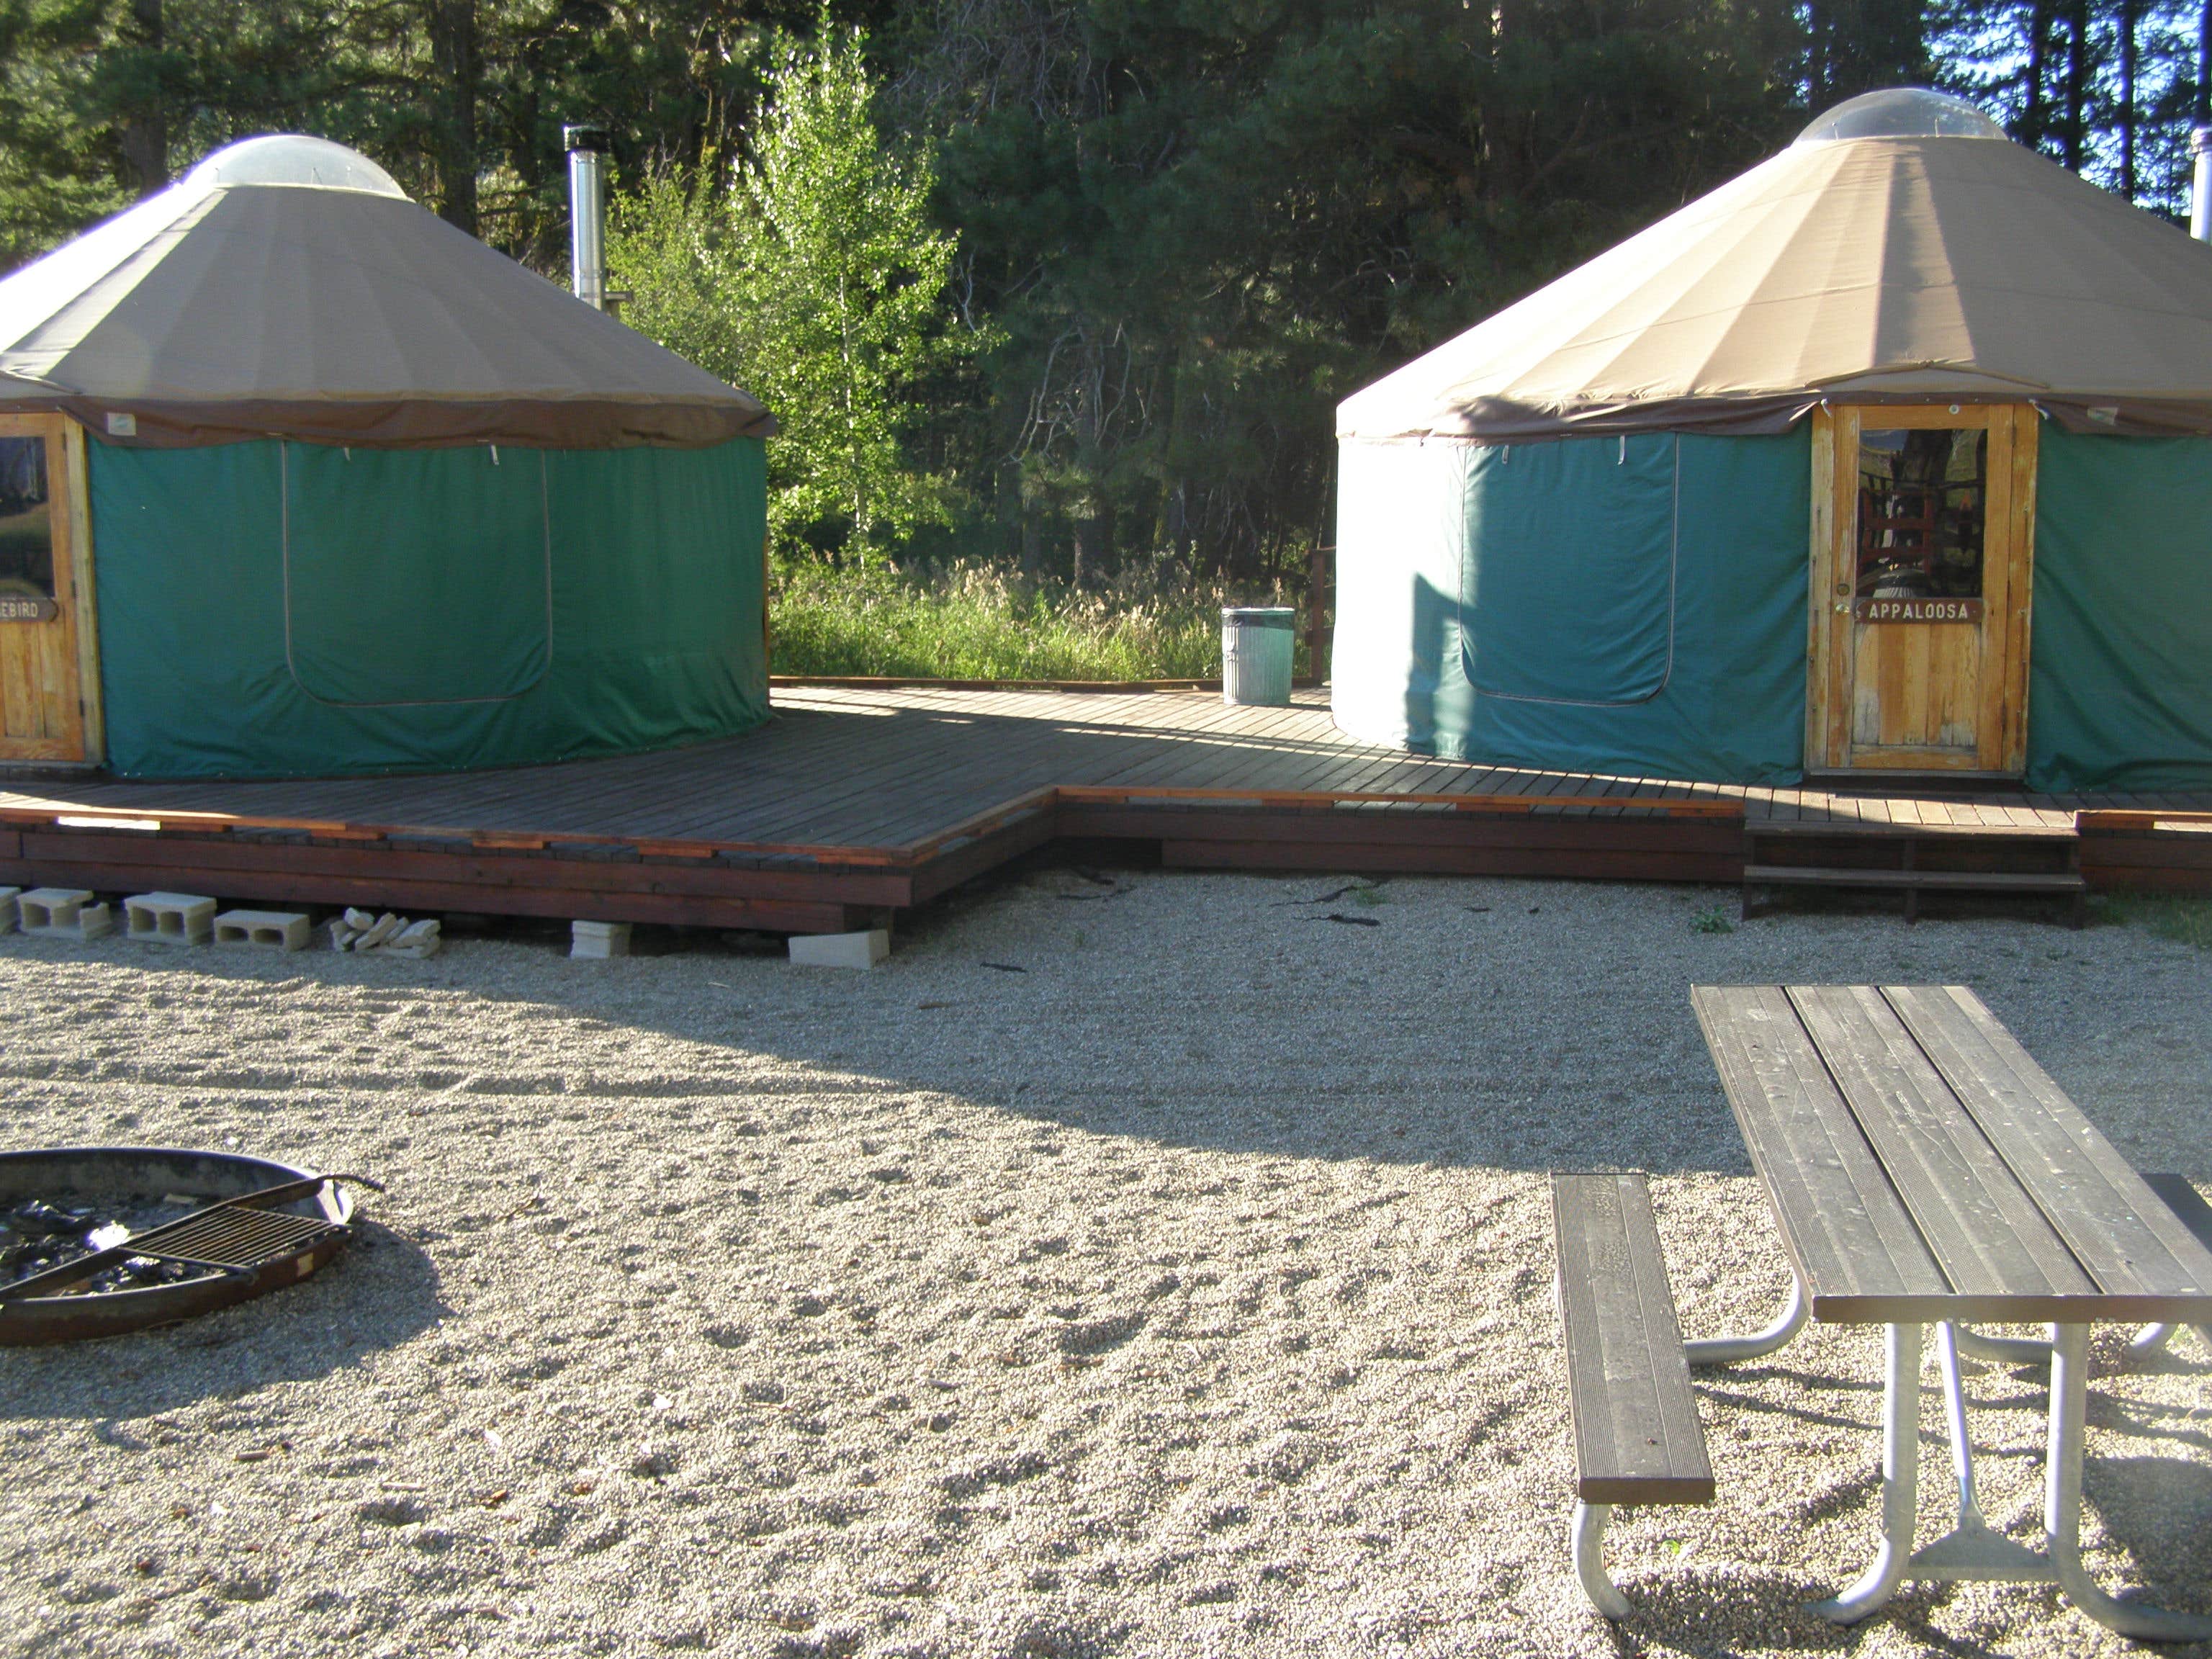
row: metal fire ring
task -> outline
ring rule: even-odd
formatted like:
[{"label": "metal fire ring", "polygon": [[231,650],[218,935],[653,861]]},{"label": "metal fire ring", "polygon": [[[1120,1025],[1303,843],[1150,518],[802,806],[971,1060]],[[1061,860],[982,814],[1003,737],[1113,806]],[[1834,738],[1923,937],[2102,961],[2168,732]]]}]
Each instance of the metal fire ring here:
[{"label": "metal fire ring", "polygon": [[[0,1218],[32,1200],[112,1209],[178,1198],[191,1201],[173,1206],[202,1213],[165,1224],[174,1247],[147,1253],[205,1269],[197,1276],[173,1283],[88,1292],[82,1286],[9,1300],[7,1282],[0,1282],[0,1346],[45,1344],[114,1335],[194,1317],[303,1279],[337,1255],[352,1237],[353,1200],[331,1176],[262,1158],[229,1152],[128,1146],[58,1148],[0,1153]],[[316,1183],[298,1198],[264,1206],[207,1209],[291,1182]],[[153,1241],[155,1229],[137,1236]]]}]

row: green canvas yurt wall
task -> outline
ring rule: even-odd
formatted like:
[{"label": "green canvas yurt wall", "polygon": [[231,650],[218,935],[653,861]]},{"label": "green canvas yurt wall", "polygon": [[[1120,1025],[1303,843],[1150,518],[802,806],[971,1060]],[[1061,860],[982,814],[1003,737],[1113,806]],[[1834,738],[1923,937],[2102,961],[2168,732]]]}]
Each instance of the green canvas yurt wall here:
[{"label": "green canvas yurt wall", "polygon": [[2212,439],[2079,435],[2046,422],[2041,433],[2029,682],[2027,782],[2044,790],[2212,789]]},{"label": "green canvas yurt wall", "polygon": [[91,446],[90,474],[109,765],[121,776],[271,776],[497,766],[650,749],[744,730],[768,714],[763,626],[763,444],[743,437],[710,447],[562,451],[503,447],[378,451],[268,441],[172,450]]},{"label": "green canvas yurt wall", "polygon": [[[1805,769],[1809,441],[1803,425],[1774,437],[1657,434],[1492,447],[1443,440],[1341,446],[1334,710],[1340,727],[1374,742],[1490,764],[1752,783],[1794,782]],[[2212,439],[2075,434],[2045,421],[2039,442],[2026,782],[2045,791],[2212,788]]]},{"label": "green canvas yurt wall", "polygon": [[1450,757],[1535,768],[1747,781],[1789,777],[1801,766],[1804,729],[1808,444],[1802,432],[1747,439],[1665,434],[1498,447],[1449,441],[1344,444],[1340,451],[1339,591],[1333,673],[1337,724],[1362,738]]}]

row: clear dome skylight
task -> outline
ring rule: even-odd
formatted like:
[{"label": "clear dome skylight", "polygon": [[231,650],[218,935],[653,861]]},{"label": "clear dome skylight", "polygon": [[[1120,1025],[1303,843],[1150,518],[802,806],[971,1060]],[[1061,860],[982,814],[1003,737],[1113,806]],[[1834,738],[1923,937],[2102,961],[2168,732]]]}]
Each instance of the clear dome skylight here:
[{"label": "clear dome skylight", "polygon": [[385,170],[361,154],[331,141],[303,135],[285,134],[258,137],[234,143],[209,155],[187,176],[187,185],[205,188],[250,185],[289,185],[350,190],[406,199],[404,192]]},{"label": "clear dome skylight", "polygon": [[2003,129],[1974,105],[1960,98],[1923,88],[1900,88],[1867,93],[1835,106],[1807,126],[1795,142],[1802,143],[1889,137],[1946,137],[2009,141]]}]

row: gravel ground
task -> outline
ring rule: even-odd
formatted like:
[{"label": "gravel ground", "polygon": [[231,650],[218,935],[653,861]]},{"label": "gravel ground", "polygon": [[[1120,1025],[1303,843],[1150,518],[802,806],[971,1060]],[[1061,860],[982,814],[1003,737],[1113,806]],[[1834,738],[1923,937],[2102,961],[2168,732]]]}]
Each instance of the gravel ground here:
[{"label": "gravel ground", "polygon": [[[1012,1656],[1279,1654],[2118,1654],[2130,1650],[2037,1586],[1914,1587],[1860,1629],[1833,1631],[1799,1605],[1853,1577],[1872,1552],[1880,1334],[1833,1328],[1699,1386],[1722,1496],[1713,1508],[1624,1512],[1612,1554],[1639,1613],[1616,1632],[1587,1609],[1566,1566],[1571,1457],[1550,1286],[1547,1170],[1609,1164],[1652,1170],[1668,1264],[1691,1335],[1763,1322],[1785,1287],[1775,1243],[1686,1001],[1696,981],[1960,981],[1973,986],[2131,1160],[2212,1185],[2212,980],[2204,955],[2119,926],[2074,933],[2023,913],[1904,927],[1892,914],[1784,913],[1710,933],[1732,895],[1669,888],[1413,878],[1320,900],[1343,882],[1049,870],[1011,878],[939,907],[872,974],[805,969],[716,944],[617,963],[570,963],[552,940],[463,939],[429,963],[0,939],[9,1146],[108,1140],[240,1147],[389,1181],[356,1249],[316,1280],[192,1325],[70,1349],[0,1351],[0,1653],[11,1655],[635,1654]],[[2151,1365],[2124,1365],[2110,1330],[2096,1344],[2086,1526],[2094,1570],[2176,1607],[2212,1612],[2212,1352],[2187,1334]],[[1990,1521],[2032,1539],[2039,1516],[2043,1390],[2033,1373],[1970,1366]],[[1948,1522],[1940,1410],[1926,1392],[1924,1539]]]}]

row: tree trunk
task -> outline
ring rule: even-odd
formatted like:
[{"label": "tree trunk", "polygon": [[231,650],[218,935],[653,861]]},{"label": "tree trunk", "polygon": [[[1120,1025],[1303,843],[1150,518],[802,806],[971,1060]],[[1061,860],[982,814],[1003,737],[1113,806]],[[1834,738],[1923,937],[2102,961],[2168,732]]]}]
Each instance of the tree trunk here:
[{"label": "tree trunk", "polygon": [[2086,130],[2085,110],[2089,65],[2088,9],[2087,0],[2069,0],[2063,143],[2063,163],[2070,170],[2079,172],[2086,158]]},{"label": "tree trunk", "polygon": [[[2019,140],[2029,148],[2039,148],[2045,131],[2045,89],[2048,73],[2048,51],[2051,21],[2051,0],[2035,0],[2031,14],[2027,61],[2025,71],[2024,104]],[[2212,7],[2212,0],[2207,0],[2208,7]]]},{"label": "tree trunk", "polygon": [[438,216],[471,235],[478,234],[476,106],[481,74],[476,0],[430,0],[428,30],[434,75],[432,138],[440,196]]},{"label": "tree trunk", "polygon": [[[149,85],[143,103],[129,112],[118,137],[130,187],[142,198],[166,188],[169,181],[166,112],[158,85]],[[130,20],[123,33],[130,46],[152,58],[159,54],[164,44],[163,0],[131,0]]]},{"label": "tree trunk", "polygon": [[1110,581],[1119,571],[1118,544],[1118,517],[1116,507],[1102,485],[1098,491],[1093,518],[1094,526],[1093,549],[1094,569]]},{"label": "tree trunk", "polygon": [[2120,0],[2117,21],[2120,61],[2120,106],[2118,114],[2121,155],[2121,194],[2131,202],[2136,198],[2138,188],[2136,144],[2137,0]]},{"label": "tree trunk", "polygon": [[2199,15],[2196,89],[2192,119],[2196,125],[2212,125],[2212,0],[2204,0]]},{"label": "tree trunk", "polygon": [[1924,15],[1921,0],[1865,0],[1855,84],[1848,89],[1854,94],[1895,85],[1920,83],[1927,78]]}]

